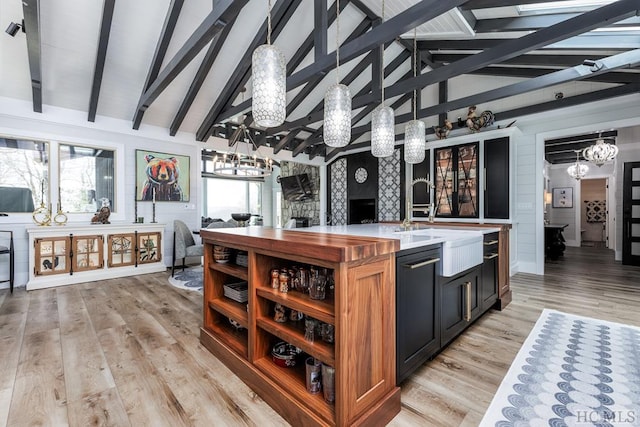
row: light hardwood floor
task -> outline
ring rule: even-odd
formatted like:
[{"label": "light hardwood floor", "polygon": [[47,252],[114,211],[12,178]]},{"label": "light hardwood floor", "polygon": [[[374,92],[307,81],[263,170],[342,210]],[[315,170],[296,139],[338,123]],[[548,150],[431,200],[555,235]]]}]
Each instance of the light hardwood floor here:
[{"label": "light hardwood floor", "polygon": [[[242,426],[247,425],[276,426],[287,425],[284,420],[198,343],[202,304],[200,294],[176,289],[168,285],[166,272],[148,275],[27,292],[18,287],[12,296],[6,289],[0,292],[0,425],[19,426],[109,425],[114,426]],[[623,266],[613,261],[612,251],[589,248],[568,248],[563,260],[547,264],[546,276],[518,274],[511,278],[513,301],[503,312],[491,310],[433,360],[424,365],[402,384],[402,412],[389,424],[393,426],[476,426],[481,419],[505,373],[543,308],[547,308],[640,326],[640,268]]]}]

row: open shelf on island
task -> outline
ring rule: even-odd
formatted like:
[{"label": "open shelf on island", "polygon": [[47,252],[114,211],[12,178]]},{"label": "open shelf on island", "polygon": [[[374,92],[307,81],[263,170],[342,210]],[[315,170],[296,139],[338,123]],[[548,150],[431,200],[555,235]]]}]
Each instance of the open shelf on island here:
[{"label": "open shelf on island", "polygon": [[212,299],[208,304],[210,308],[236,321],[246,329],[248,326],[248,315],[246,306],[247,304],[239,303],[223,296],[222,298]]},{"label": "open shelf on island", "polygon": [[213,262],[209,264],[209,268],[213,270],[219,271],[224,273],[244,280],[248,280],[248,269],[249,268],[230,263],[221,263]]},{"label": "open shelf on island", "polygon": [[335,366],[335,353],[333,344],[322,341],[319,337],[312,342],[305,340],[304,336],[304,332],[301,328],[294,326],[291,322],[287,323],[280,323],[276,322],[270,318],[264,317],[257,319],[257,326],[277,337],[301,349],[306,353],[320,360],[324,363],[331,366]]},{"label": "open shelf on island", "polygon": [[306,405],[313,408],[320,416],[324,418],[331,424],[335,424],[335,406],[325,401],[322,392],[315,394],[309,393],[306,388],[306,370],[304,360],[300,361],[295,367],[285,368],[276,365],[272,360],[270,356],[258,359],[254,363],[260,370],[283,388],[289,392],[291,396],[299,400]]},{"label": "open shelf on island", "polygon": [[228,322],[228,319],[222,318],[212,324],[205,327],[206,330],[224,340],[225,344],[231,348],[235,352],[247,360],[248,356],[248,333],[247,329],[237,329]]},{"label": "open shelf on island", "polygon": [[335,324],[334,307],[334,302],[332,299],[318,300],[311,299],[309,295],[296,291],[292,291],[285,293],[280,293],[277,289],[261,287],[257,289],[257,295],[276,303],[279,303],[289,308],[297,310],[326,323]]}]

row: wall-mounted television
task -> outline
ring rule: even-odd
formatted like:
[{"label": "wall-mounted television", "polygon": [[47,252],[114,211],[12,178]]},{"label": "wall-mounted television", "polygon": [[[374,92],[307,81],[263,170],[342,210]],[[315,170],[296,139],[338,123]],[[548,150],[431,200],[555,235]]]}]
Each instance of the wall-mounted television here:
[{"label": "wall-mounted television", "polygon": [[280,183],[285,200],[292,201],[302,201],[313,197],[313,190],[309,174],[305,173],[304,174],[294,175],[280,178]]}]

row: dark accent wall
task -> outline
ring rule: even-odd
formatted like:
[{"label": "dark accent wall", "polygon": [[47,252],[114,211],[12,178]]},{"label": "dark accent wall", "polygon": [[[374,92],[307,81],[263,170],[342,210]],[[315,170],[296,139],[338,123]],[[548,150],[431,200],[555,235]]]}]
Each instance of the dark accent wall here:
[{"label": "dark accent wall", "polygon": [[[367,151],[346,156],[347,162],[347,193],[348,199],[378,199],[378,159]],[[368,175],[367,180],[362,184],[355,182],[355,171],[360,167],[366,168]]]}]

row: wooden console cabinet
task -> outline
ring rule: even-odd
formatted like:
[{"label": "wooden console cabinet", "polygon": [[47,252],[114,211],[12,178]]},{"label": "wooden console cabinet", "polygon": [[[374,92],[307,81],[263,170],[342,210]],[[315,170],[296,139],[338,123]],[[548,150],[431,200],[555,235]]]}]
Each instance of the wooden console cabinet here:
[{"label": "wooden console cabinet", "polygon": [[163,271],[167,269],[162,262],[162,240],[164,232],[164,224],[111,224],[69,225],[64,226],[28,228],[29,242],[29,279],[26,290],[38,289],[104,279]]},{"label": "wooden console cabinet", "polygon": [[[393,240],[330,235],[256,227],[202,231],[205,259],[203,325],[201,329],[201,342],[288,421],[293,425],[338,425],[386,425],[400,410],[400,389],[396,387],[395,328],[395,253],[399,248],[399,241]],[[291,344],[307,355],[335,368],[335,402],[325,402],[322,393],[311,394],[306,391],[304,357],[298,359],[297,366],[286,368],[274,364],[271,354],[274,344],[281,341]],[[283,293],[271,286],[271,269],[293,268],[293,265],[325,269],[334,282],[334,292],[323,300],[312,300],[307,293],[294,291]],[[335,327],[335,336],[333,344],[316,338],[313,342],[305,339],[304,322],[289,321],[282,323],[274,321],[274,310],[276,303]],[[222,264],[214,262],[214,245],[248,252],[248,267],[231,262]],[[248,302],[243,305],[224,296],[223,285],[244,280],[248,282]]]}]

